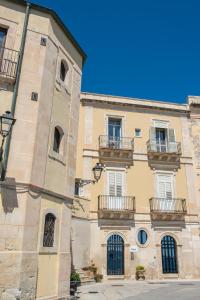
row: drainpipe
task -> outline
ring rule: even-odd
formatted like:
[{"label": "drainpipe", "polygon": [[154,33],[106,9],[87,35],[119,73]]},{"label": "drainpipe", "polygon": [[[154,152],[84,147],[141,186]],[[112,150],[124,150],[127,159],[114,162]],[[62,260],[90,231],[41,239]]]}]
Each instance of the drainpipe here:
[{"label": "drainpipe", "polygon": [[[21,43],[20,47],[18,64],[16,78],[16,80],[13,93],[11,108],[11,113],[14,118],[15,113],[16,103],[18,94],[20,78],[21,74],[22,65],[24,53],[25,46],[26,40],[27,30],[30,12],[31,3],[26,2],[26,9],[24,23],[22,35]],[[12,131],[11,131],[6,141],[4,153],[4,158],[2,162],[2,167],[1,178],[0,180],[5,180],[5,177],[7,168],[8,160],[10,145],[11,141]]]}]

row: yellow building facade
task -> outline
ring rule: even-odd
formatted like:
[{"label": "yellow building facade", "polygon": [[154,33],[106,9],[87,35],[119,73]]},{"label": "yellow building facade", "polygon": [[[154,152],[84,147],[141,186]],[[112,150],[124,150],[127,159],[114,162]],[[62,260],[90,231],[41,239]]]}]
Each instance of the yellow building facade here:
[{"label": "yellow building facade", "polygon": [[[135,99],[86,93],[81,93],[76,182],[76,195],[72,223],[72,260],[74,268],[79,271],[84,267],[94,263],[105,279],[128,278],[135,279],[136,267],[141,264],[146,269],[145,276],[148,279],[181,278],[200,278],[200,273],[199,261],[200,257],[200,231],[199,216],[200,208],[199,185],[199,165],[200,153],[199,134],[200,126],[199,119],[200,97],[188,97],[188,104],[179,104],[139,99]],[[93,167],[98,163],[103,167],[100,179],[94,183]]]},{"label": "yellow building facade", "polygon": [[26,300],[37,299],[68,299],[71,266],[70,243],[71,219],[71,208],[73,203],[77,137],[78,129],[78,116],[80,97],[80,88],[83,62],[85,58],[85,54],[61,20],[53,11],[43,7],[23,1],[1,0],[0,5],[0,115],[9,110],[16,121],[13,127],[11,139],[7,136],[3,155],[0,186],[1,191],[0,214],[0,299],[22,299]]}]

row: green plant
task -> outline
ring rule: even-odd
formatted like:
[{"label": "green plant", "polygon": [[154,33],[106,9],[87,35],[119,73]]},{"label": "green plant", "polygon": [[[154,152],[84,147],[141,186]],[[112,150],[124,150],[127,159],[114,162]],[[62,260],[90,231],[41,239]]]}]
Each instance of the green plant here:
[{"label": "green plant", "polygon": [[81,280],[80,279],[80,275],[76,272],[72,272],[71,275],[70,279],[71,281],[80,282]]},{"label": "green plant", "polygon": [[139,265],[137,266],[136,267],[136,271],[144,271],[145,270],[144,266],[140,265]]}]

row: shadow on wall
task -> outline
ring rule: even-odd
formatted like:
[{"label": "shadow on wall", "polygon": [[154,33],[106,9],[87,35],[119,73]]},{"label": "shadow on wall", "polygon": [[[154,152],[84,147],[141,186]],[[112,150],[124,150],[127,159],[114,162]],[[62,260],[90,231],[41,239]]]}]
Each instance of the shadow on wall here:
[{"label": "shadow on wall", "polygon": [[12,213],[14,209],[18,207],[18,203],[16,187],[16,183],[15,178],[7,178],[6,181],[1,184],[1,191],[2,205],[5,213]]}]

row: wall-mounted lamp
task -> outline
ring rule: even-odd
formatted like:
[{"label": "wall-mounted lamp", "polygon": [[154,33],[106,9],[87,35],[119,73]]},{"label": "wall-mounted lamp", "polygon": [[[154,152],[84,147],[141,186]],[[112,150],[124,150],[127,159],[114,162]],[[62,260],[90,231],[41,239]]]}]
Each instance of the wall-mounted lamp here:
[{"label": "wall-mounted lamp", "polygon": [[7,111],[6,112],[6,113],[1,116],[0,117],[0,135],[2,136],[2,140],[0,148],[0,162],[2,161],[3,155],[3,148],[5,140],[5,139],[9,134],[11,131],[12,127],[14,124],[16,120],[13,118],[11,112]]},{"label": "wall-mounted lamp", "polygon": [[79,186],[83,186],[91,183],[95,184],[94,183],[98,182],[101,177],[102,172],[104,168],[104,166],[100,163],[96,163],[96,165],[94,166],[92,170],[94,175],[94,179],[96,180],[90,180],[78,178],[76,180],[76,184],[77,182]]}]

